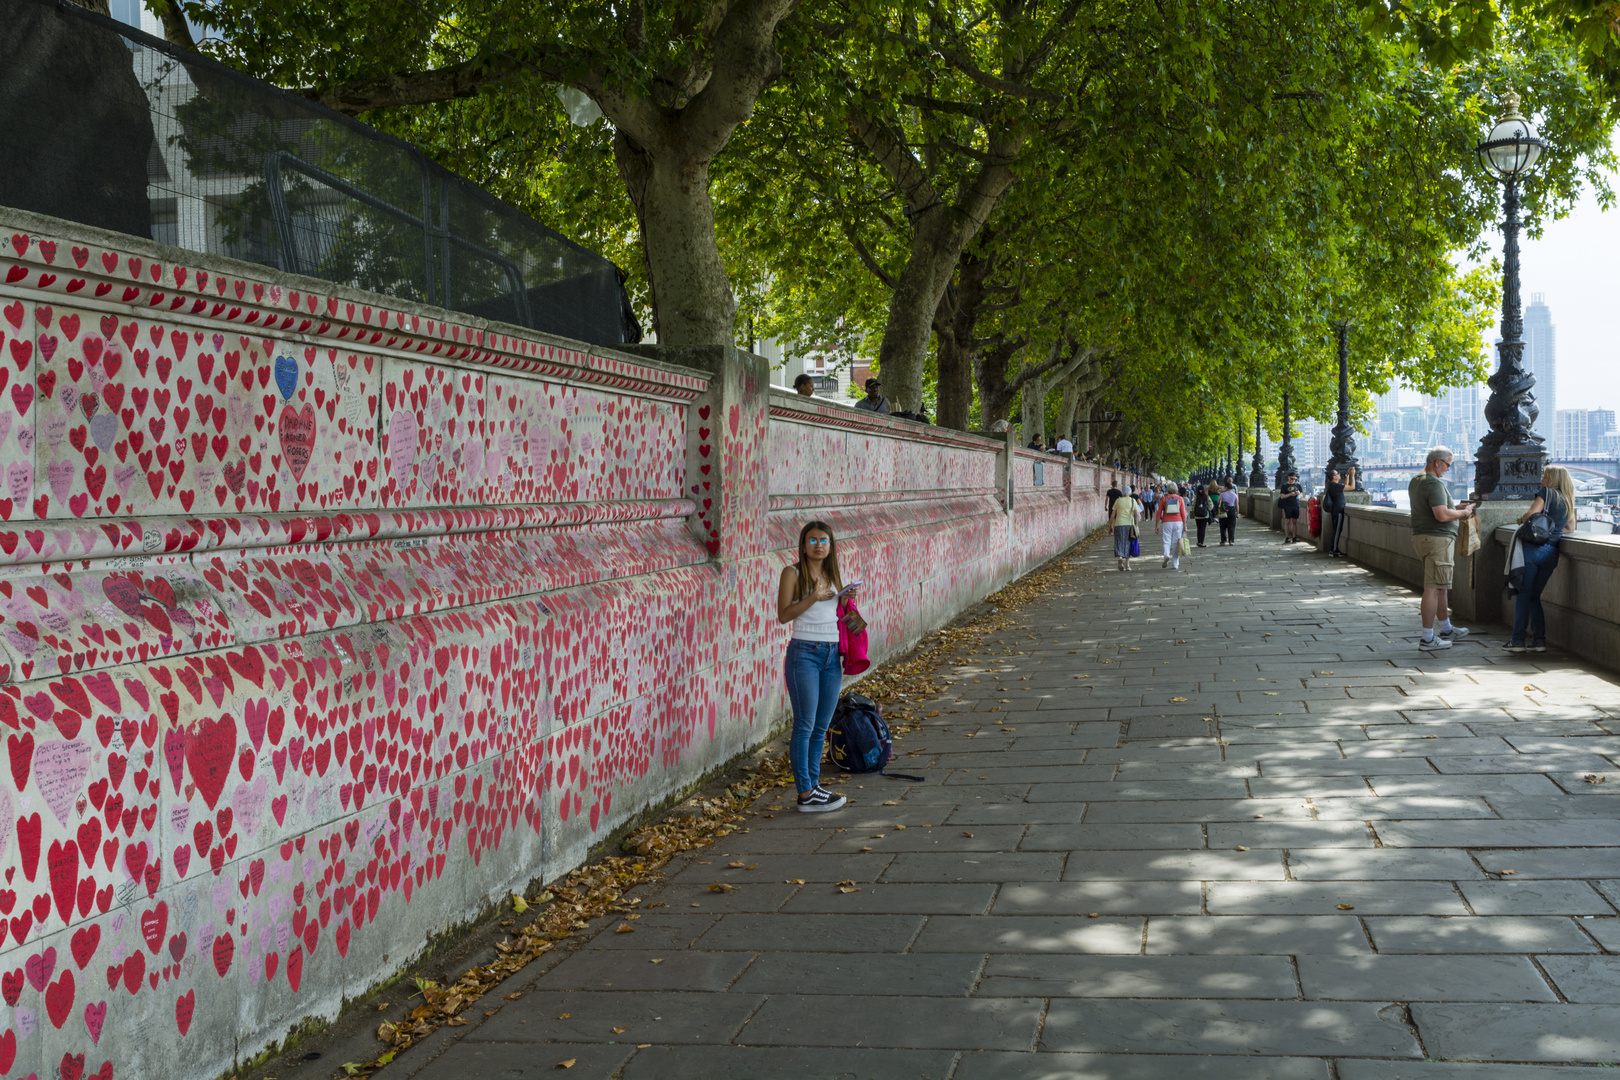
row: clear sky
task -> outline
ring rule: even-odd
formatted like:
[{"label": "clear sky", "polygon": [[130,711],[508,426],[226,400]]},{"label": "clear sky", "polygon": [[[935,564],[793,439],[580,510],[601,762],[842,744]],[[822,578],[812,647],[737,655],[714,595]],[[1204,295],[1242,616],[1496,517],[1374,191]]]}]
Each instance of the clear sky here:
[{"label": "clear sky", "polygon": [[[1620,410],[1620,206],[1602,213],[1595,198],[1588,192],[1567,217],[1548,223],[1539,239],[1522,238],[1521,294],[1527,307],[1533,293],[1543,293],[1556,329],[1559,409],[1602,407]],[[1403,404],[1421,401],[1414,392],[1402,390]],[[1620,176],[1611,175],[1610,183],[1620,192]],[[1493,326],[1488,342],[1494,343],[1498,332]],[[1499,256],[1501,239],[1498,232],[1494,243]],[[1490,350],[1494,371],[1495,349]],[[1540,401],[1544,412],[1550,404]]]}]

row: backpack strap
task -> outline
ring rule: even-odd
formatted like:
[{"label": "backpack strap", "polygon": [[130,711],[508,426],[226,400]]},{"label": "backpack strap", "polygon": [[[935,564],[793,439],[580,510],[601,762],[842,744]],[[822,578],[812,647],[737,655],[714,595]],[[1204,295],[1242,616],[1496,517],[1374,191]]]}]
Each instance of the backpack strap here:
[{"label": "backpack strap", "polygon": [[909,774],[889,773],[883,769],[879,769],[877,774],[887,778],[894,779],[899,779],[918,782],[923,782],[926,778],[922,776],[918,776]]}]

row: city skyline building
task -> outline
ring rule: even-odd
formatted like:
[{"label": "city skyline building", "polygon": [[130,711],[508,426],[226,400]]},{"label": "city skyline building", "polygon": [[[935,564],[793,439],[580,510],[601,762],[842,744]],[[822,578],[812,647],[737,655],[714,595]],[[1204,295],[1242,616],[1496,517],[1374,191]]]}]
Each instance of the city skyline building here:
[{"label": "city skyline building", "polygon": [[1525,312],[1523,365],[1537,379],[1533,391],[1540,413],[1534,428],[1546,441],[1550,449],[1555,441],[1556,415],[1558,411],[1556,345],[1556,327],[1553,323],[1550,308],[1545,301],[1545,293],[1531,293],[1531,302]]}]

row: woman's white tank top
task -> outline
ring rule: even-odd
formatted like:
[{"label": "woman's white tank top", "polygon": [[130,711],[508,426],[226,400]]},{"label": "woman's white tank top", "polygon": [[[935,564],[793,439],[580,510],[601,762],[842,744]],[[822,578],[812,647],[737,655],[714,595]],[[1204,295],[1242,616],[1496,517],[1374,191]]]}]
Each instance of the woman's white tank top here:
[{"label": "woman's white tank top", "polygon": [[798,640],[835,643],[839,640],[837,620],[837,600],[827,600],[813,603],[808,610],[792,621],[792,638]]}]

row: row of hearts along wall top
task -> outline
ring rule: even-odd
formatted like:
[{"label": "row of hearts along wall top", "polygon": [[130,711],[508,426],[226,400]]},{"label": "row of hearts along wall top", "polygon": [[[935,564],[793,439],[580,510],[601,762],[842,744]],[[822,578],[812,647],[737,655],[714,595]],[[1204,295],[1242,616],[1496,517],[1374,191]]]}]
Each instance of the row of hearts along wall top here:
[{"label": "row of hearts along wall top", "polygon": [[731,353],[705,373],[494,327],[204,256],[175,264],[172,249],[0,209],[0,990],[0,1077],[213,1078],[400,970],[425,943],[511,889],[570,870],[605,831],[765,737],[781,708],[781,628],[763,607],[805,515],[833,520],[867,592],[875,661],[917,638],[1102,520],[1094,473],[1081,500],[1067,478],[1016,475],[1019,513],[1004,514],[1006,444],[831,408],[772,408],[760,363]]}]

